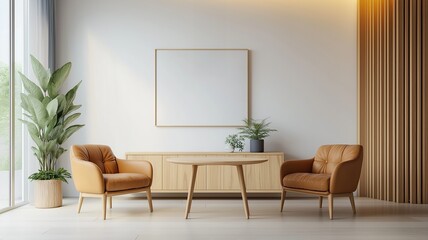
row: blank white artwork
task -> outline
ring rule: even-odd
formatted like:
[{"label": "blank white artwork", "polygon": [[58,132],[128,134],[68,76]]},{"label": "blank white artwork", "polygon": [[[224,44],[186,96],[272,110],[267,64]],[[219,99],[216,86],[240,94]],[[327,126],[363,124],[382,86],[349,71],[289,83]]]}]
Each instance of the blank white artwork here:
[{"label": "blank white artwork", "polygon": [[157,49],[155,53],[156,65],[156,113],[155,126],[243,126],[242,120],[248,117],[248,50],[244,49]]}]

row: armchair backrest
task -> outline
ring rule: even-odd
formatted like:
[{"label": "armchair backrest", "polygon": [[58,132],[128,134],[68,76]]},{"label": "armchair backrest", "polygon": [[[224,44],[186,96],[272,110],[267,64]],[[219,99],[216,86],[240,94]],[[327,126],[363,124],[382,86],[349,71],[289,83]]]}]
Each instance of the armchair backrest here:
[{"label": "armchair backrest", "polygon": [[324,145],[319,148],[314,158],[312,169],[312,173],[326,173],[331,174],[337,166],[339,164],[342,162],[349,161],[353,160],[362,161],[362,145],[347,145],[339,144],[337,145]]},{"label": "armchair backrest", "polygon": [[73,145],[71,148],[71,155],[75,158],[80,160],[89,161],[97,165],[100,169],[102,173],[112,174],[113,173],[118,173],[118,167],[115,156],[112,151],[110,147],[105,145]]}]

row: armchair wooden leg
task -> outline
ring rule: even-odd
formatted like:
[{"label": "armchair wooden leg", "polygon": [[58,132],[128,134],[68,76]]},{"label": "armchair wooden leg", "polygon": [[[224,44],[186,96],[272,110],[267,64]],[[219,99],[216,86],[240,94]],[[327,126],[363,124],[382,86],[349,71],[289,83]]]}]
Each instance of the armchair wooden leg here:
[{"label": "armchair wooden leg", "polygon": [[353,214],[356,214],[356,210],[355,205],[353,193],[350,193],[349,197],[351,204],[353,212]]},{"label": "armchair wooden leg", "polygon": [[111,210],[112,206],[112,196],[110,196],[109,199],[109,207]]},{"label": "armchair wooden leg", "polygon": [[106,209],[107,201],[107,197],[104,193],[102,196],[102,206],[103,220],[107,219],[106,218]]},{"label": "armchair wooden leg", "polygon": [[78,211],[76,212],[80,213],[83,201],[83,198],[82,193],[80,193],[79,198],[78,207]]},{"label": "armchair wooden leg", "polygon": [[151,193],[151,189],[149,188],[146,192],[146,194],[149,206],[150,212],[153,212],[152,197]]},{"label": "armchair wooden leg", "polygon": [[329,206],[329,215],[331,221],[333,218],[333,194],[329,194],[328,196]]},{"label": "armchair wooden leg", "polygon": [[322,208],[323,202],[323,196],[319,196],[319,208]]},{"label": "armchair wooden leg", "polygon": [[284,201],[285,203],[286,191],[284,190],[282,190],[281,195],[281,207],[280,211],[282,212],[283,211]]}]

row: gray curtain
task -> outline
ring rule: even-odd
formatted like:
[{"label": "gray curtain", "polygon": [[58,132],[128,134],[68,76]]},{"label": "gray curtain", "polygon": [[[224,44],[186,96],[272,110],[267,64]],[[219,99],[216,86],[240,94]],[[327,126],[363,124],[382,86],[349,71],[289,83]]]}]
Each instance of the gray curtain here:
[{"label": "gray curtain", "polygon": [[52,70],[55,68],[55,17],[54,13],[55,7],[55,0],[29,0],[29,53],[32,54],[41,61],[44,65]]}]

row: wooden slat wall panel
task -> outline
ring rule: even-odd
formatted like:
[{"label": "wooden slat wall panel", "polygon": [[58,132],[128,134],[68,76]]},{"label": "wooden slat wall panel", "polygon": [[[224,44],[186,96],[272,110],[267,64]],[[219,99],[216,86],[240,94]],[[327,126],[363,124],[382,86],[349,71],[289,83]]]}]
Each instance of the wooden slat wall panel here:
[{"label": "wooden slat wall panel", "polygon": [[422,186],[425,187],[425,192],[422,192],[423,199],[421,201],[425,203],[428,202],[428,190],[426,190],[428,183],[428,146],[428,134],[426,134],[428,130],[427,121],[428,123],[428,99],[427,95],[428,91],[428,82],[427,84],[428,76],[428,68],[426,67],[428,63],[428,13],[428,5],[427,1],[422,1],[421,16],[422,14],[422,21],[421,25],[422,33],[421,47],[422,51],[422,60],[421,64],[422,72],[422,109],[422,133],[426,133],[422,135],[422,170],[423,168],[422,177]]},{"label": "wooden slat wall panel", "polygon": [[428,0],[359,0],[358,17],[358,63],[359,135],[359,140],[365,149],[364,155],[365,159],[360,182],[359,195],[396,202],[428,203],[428,139],[427,135],[428,127],[428,73]]}]

